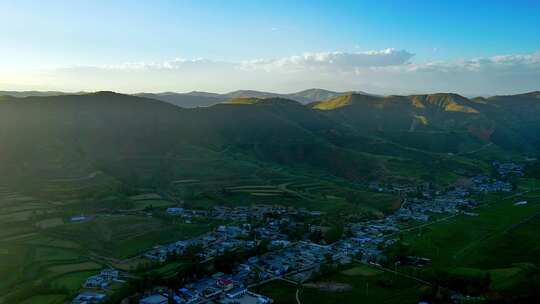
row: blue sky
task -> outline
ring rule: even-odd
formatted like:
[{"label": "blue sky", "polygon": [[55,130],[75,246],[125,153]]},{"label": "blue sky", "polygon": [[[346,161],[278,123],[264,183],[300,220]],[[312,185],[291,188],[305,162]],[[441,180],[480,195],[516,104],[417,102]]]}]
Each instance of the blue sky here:
[{"label": "blue sky", "polygon": [[[108,66],[109,76],[101,71],[91,79],[103,77],[119,77],[114,68],[130,63],[144,63],[145,73],[137,72],[148,81],[132,79],[131,84],[147,90],[212,90],[213,75],[226,72],[231,66],[202,67],[193,71],[200,81],[173,85],[174,81],[189,79],[190,75],[180,71],[165,84],[157,82],[158,74],[154,65],[176,59],[193,60],[201,58],[207,61],[237,65],[245,61],[262,60],[276,60],[283,70],[269,69],[266,64],[259,83],[248,82],[245,87],[281,90],[293,90],[310,84],[304,73],[297,74],[296,78],[287,78],[289,85],[271,80],[291,70],[284,71],[281,59],[309,54],[323,54],[333,52],[352,54],[391,49],[411,53],[401,64],[430,65],[434,63],[445,66],[465,61],[488,59],[498,56],[533,56],[518,64],[537,64],[535,55],[540,51],[540,1],[284,1],[53,1],[0,0],[0,68],[11,73],[0,72],[0,89],[17,88],[98,90],[104,87],[99,83],[88,83],[89,68],[98,69]],[[362,72],[355,65],[355,74],[362,76],[359,81],[345,84],[392,90],[433,90],[446,88],[442,84],[424,85],[401,83],[396,79],[388,83],[366,83],[367,69],[375,70],[378,66],[360,65]],[[238,74],[230,84],[218,84],[213,91],[241,88],[242,80],[250,77]],[[83,77],[86,85],[77,87],[77,82],[51,83],[51,79],[63,82],[67,68],[71,77]],[[330,69],[326,66],[315,75],[314,85],[324,85]],[[491,88],[484,80],[475,93],[483,93]],[[327,87],[338,89],[363,89],[339,87],[338,83],[327,83]],[[112,89],[138,91],[125,85],[116,87],[113,83]],[[313,77],[313,68],[307,64],[302,66]],[[203,70],[210,74],[205,84]],[[77,75],[75,68],[86,68]],[[459,84],[447,88],[459,90]],[[474,86],[466,89],[474,92]],[[293,71],[298,72],[298,64]]]}]

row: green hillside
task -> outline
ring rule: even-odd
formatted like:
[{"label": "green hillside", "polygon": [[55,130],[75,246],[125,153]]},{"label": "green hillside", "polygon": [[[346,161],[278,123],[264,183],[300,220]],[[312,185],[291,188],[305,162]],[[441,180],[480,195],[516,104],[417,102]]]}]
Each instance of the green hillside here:
[{"label": "green hillside", "polygon": [[[183,109],[158,100],[106,92],[92,94],[18,98],[5,96],[0,101],[0,140],[4,149],[0,156],[2,172],[10,172],[2,178],[20,188],[44,194],[95,191],[105,185],[109,192],[130,175],[142,180],[157,179],[163,184],[197,170],[204,172],[216,161],[229,159],[230,169],[246,167],[246,163],[262,163],[306,170],[317,170],[353,181],[399,177],[401,173],[408,178],[422,178],[424,169],[414,174],[401,170],[390,172],[396,163],[411,164],[403,167],[428,168],[441,160],[460,168],[461,160],[476,151],[515,151],[535,156],[540,149],[538,134],[540,123],[538,93],[491,97],[482,102],[453,94],[442,94],[380,97],[360,94],[349,94],[306,106],[285,98],[235,98],[210,107]],[[199,162],[197,169],[187,165],[188,161]],[[471,174],[479,171],[469,166],[465,171]],[[232,159],[242,154],[242,161]]]},{"label": "green hillside", "polygon": [[[379,217],[400,207],[400,197],[396,194],[375,192],[365,187],[372,182],[387,184],[419,184],[427,181],[442,188],[450,187],[463,178],[490,173],[490,161],[500,159],[522,159],[539,154],[538,129],[540,125],[537,93],[470,100],[457,95],[445,94],[382,97],[359,94],[350,94],[307,105],[281,97],[254,98],[235,98],[207,107],[183,108],[155,99],[105,92],[86,94],[50,96],[0,97],[0,231],[0,275],[9,278],[0,284],[0,290],[11,299],[25,298],[45,278],[55,284],[48,287],[67,286],[70,290],[57,290],[54,295],[60,301],[90,273],[106,265],[102,257],[129,258],[158,244],[212,230],[220,222],[176,222],[162,216],[166,207],[181,205],[187,208],[210,209],[215,206],[234,206],[256,204],[276,204],[326,212],[327,219],[361,219]],[[76,214],[99,215],[87,223],[71,223],[70,218]],[[134,265],[117,264],[127,270]],[[349,277],[335,277],[346,282]],[[150,210],[157,216],[146,216]]]}]

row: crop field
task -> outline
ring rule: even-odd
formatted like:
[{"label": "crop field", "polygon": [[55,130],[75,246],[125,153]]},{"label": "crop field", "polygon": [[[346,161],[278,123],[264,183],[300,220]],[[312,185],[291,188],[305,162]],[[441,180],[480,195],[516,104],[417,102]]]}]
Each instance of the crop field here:
[{"label": "crop field", "polygon": [[88,277],[96,274],[96,270],[90,270],[88,271],[83,271],[71,272],[57,277],[50,282],[52,286],[69,290],[71,292],[78,290],[86,280]]},{"label": "crop field", "polygon": [[229,193],[236,194],[248,194],[254,196],[277,196],[277,197],[286,195],[288,193],[276,186],[262,185],[244,185],[246,186],[225,187],[224,190]]},{"label": "crop field", "polygon": [[60,162],[56,163],[52,163],[47,167],[41,168],[39,175],[27,176],[18,183],[11,186],[17,190],[44,198],[50,199],[52,201],[61,200],[78,199],[82,197],[91,196],[113,192],[119,185],[117,180],[101,171],[94,171],[84,166],[79,165],[72,167],[71,162]]},{"label": "crop field", "polygon": [[[3,279],[0,283],[0,290],[8,301],[20,302],[37,286],[46,286],[71,292],[76,289],[90,275],[97,272],[104,267],[99,257],[110,258],[124,258],[132,256],[150,248],[157,244],[185,238],[201,234],[213,228],[214,223],[196,224],[187,224],[167,223],[155,218],[133,217],[98,217],[90,221],[82,223],[67,223],[58,226],[43,228],[35,228],[31,234],[21,227],[11,227],[10,233],[11,239],[0,241],[0,275]],[[125,269],[134,268],[136,264],[128,264]],[[61,295],[56,294],[54,298],[59,299]],[[164,268],[164,272],[171,271]]]},{"label": "crop field", "polygon": [[187,208],[198,208],[209,209],[216,205],[235,206],[257,204],[272,204],[317,210],[334,214],[343,214],[363,216],[367,214],[378,214],[391,211],[399,207],[399,198],[393,195],[369,192],[345,180],[332,176],[322,176],[317,172],[302,170],[295,171],[278,166],[265,166],[252,171],[246,175],[236,175],[225,177],[217,175],[203,179],[197,178],[197,175],[184,176],[181,180],[172,183],[171,186],[184,201]]},{"label": "crop field", "polygon": [[131,202],[130,206],[132,211],[138,211],[143,210],[147,208],[165,208],[170,207],[175,205],[175,203],[164,199],[160,196],[156,194],[145,194],[141,197],[139,194],[136,199],[132,197],[130,198]]},{"label": "crop field", "polygon": [[165,222],[160,219],[151,217],[130,215],[119,215],[115,216],[101,216],[89,221],[81,223],[72,223],[59,227],[49,229],[47,233],[52,237],[65,240],[69,240],[78,244],[87,251],[96,253],[102,256],[117,258],[127,258],[138,254],[156,245],[169,242],[180,239],[184,239],[201,234],[214,228],[214,223],[198,224],[191,224],[173,223]]},{"label": "crop field", "polygon": [[[82,271],[86,274],[98,272],[103,266],[87,259],[80,251],[70,248],[64,248],[53,246],[31,244],[27,241],[21,241],[19,242],[0,243],[0,247],[5,251],[0,260],[0,276],[7,279],[0,282],[0,289],[3,293],[4,297],[7,302],[16,302],[24,300],[36,289],[42,290],[47,293],[43,287],[48,286],[54,288],[62,288],[67,286],[60,285],[56,285],[56,282],[69,282],[74,289],[76,284],[79,287],[83,280],[81,275],[79,280],[73,281],[69,278]],[[51,303],[62,303],[59,299],[63,299],[69,294],[55,294]],[[37,299],[28,299],[29,303],[39,303]],[[44,294],[43,297],[48,296],[48,294]]]},{"label": "crop field", "polygon": [[353,265],[348,269],[327,275],[322,279],[312,282],[306,283],[299,287],[286,282],[276,281],[259,287],[254,291],[268,295],[274,299],[276,303],[292,304],[296,303],[296,290],[299,289],[299,298],[302,303],[394,303],[417,303],[422,285],[410,279],[399,277],[362,265]]},{"label": "crop field", "polygon": [[[465,265],[470,266],[481,266],[486,259],[485,253],[481,254],[488,244],[499,241],[515,233],[517,237],[522,237],[519,233],[526,227],[539,222],[540,203],[537,199],[529,200],[527,205],[517,206],[513,204],[519,200],[532,198],[536,195],[534,193],[508,200],[502,200],[476,210],[480,215],[476,217],[467,216],[463,215],[431,226],[423,231],[419,237],[417,233],[407,234],[406,241],[410,242],[414,250],[434,258],[434,262],[438,262],[442,265],[455,266]],[[524,242],[525,245],[529,246],[529,250],[535,250],[534,242]]]},{"label": "crop field", "polygon": [[162,196],[156,193],[146,193],[144,194],[135,195],[128,198],[131,200],[134,201],[155,200],[158,200],[163,199]]},{"label": "crop field", "polygon": [[47,295],[42,295],[34,296],[23,301],[21,304],[56,304],[63,303],[66,298],[66,295],[58,294],[51,294]]},{"label": "crop field", "polygon": [[[492,288],[499,289],[506,289],[523,281],[524,277],[540,279],[537,274],[540,266],[540,238],[537,233],[540,228],[540,199],[539,192],[531,192],[505,199],[499,199],[487,206],[478,209],[479,216],[459,216],[446,221],[435,224],[423,230],[420,234],[416,231],[405,235],[405,241],[410,244],[411,250],[415,254],[432,258],[432,264],[425,271],[432,269],[443,269],[450,272],[458,271],[472,274],[489,273],[492,280]],[[527,205],[513,205],[516,201],[527,200]]]},{"label": "crop field", "polygon": [[352,276],[371,276],[378,275],[384,273],[381,270],[363,265],[361,265],[341,271],[341,274]]},{"label": "crop field", "polygon": [[[89,201],[81,201],[59,192],[54,197],[65,197],[60,200],[52,200],[40,199],[15,191],[11,188],[0,186],[0,278],[0,302],[13,303],[63,303],[73,291],[77,290],[88,276],[96,273],[114,258],[121,259],[133,256],[156,245],[201,234],[214,228],[217,223],[198,223],[194,224],[172,223],[168,220],[157,217],[150,217],[135,215],[98,215],[85,222],[73,223],[68,219],[84,210],[97,210],[109,202],[104,200],[95,206],[87,206]],[[147,206],[159,208],[171,205],[172,203],[150,193],[135,198],[132,205],[136,208]],[[128,270],[137,266],[138,262],[132,263],[119,263]],[[57,183],[68,183],[68,180],[58,180]],[[74,179],[78,183],[89,181]]]},{"label": "crop field", "polygon": [[[66,176],[50,173],[40,187],[33,187],[31,179],[21,191],[10,186],[0,185],[0,277],[7,278],[0,281],[0,299],[9,302],[44,303],[63,303],[81,284],[88,277],[109,264],[126,271],[136,268],[142,260],[134,257],[156,245],[196,236],[215,228],[219,223],[214,221],[185,223],[163,216],[163,210],[155,210],[153,217],[145,214],[149,209],[163,209],[177,204],[151,187],[137,187],[135,192],[128,195],[118,195],[116,191],[117,181],[105,172],[87,172],[83,167]],[[343,215],[373,213],[391,209],[396,198],[390,195],[367,192],[348,182],[332,176],[320,176],[315,172],[291,171],[279,166],[258,167],[248,162],[244,165],[235,164],[235,171],[225,162],[213,162],[215,171],[198,170],[197,162],[178,161],[174,163],[184,169],[185,174],[174,179],[170,186],[171,193],[183,200],[185,208],[210,208],[216,205],[276,204],[323,211],[337,218]],[[164,275],[172,274],[179,265],[169,264],[155,270]],[[89,215],[89,219],[83,222],[71,222],[70,217],[80,214]],[[41,291],[28,299],[31,290]]]}]

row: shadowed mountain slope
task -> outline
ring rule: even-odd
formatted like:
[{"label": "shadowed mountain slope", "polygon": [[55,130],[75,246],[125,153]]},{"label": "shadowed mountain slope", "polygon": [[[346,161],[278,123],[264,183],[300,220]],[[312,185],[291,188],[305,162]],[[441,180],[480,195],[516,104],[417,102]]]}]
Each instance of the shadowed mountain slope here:
[{"label": "shadowed mountain slope", "polygon": [[[158,100],[108,92],[97,92],[92,94],[18,98],[6,96],[0,97],[0,168],[3,178],[42,192],[54,187],[42,181],[93,178],[99,176],[110,185],[134,171],[144,171],[145,175],[161,178],[165,181],[174,178],[174,173],[189,170],[211,170],[215,161],[226,160],[229,170],[251,161],[297,168],[308,168],[356,181],[408,175],[399,168],[414,166],[427,169],[437,163],[455,169],[464,161],[448,154],[464,155],[490,147],[535,156],[539,153],[540,111],[538,93],[470,100],[456,94],[442,94],[380,97],[354,93],[307,105],[284,98],[236,98],[207,107],[185,109]],[[461,173],[476,169],[460,166]]]}]

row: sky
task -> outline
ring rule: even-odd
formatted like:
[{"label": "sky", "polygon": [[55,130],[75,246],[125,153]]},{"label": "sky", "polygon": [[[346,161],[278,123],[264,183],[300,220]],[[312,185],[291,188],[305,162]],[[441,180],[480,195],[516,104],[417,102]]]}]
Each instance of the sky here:
[{"label": "sky", "polygon": [[240,89],[263,90],[286,93],[315,87],[336,90],[358,90],[381,94],[452,92],[468,95],[510,94],[540,89],[540,1],[472,1],[402,1],[396,0],[380,1],[278,1],[208,1],[176,1],[32,0],[0,0],[0,90],[41,90],[86,91],[110,90],[128,93],[173,91],[177,92],[198,91],[225,92]]}]

